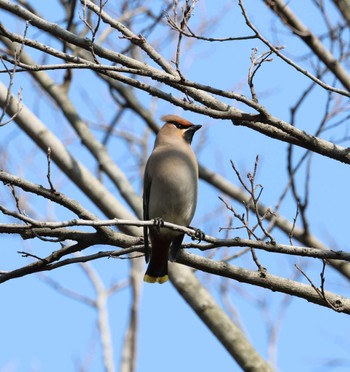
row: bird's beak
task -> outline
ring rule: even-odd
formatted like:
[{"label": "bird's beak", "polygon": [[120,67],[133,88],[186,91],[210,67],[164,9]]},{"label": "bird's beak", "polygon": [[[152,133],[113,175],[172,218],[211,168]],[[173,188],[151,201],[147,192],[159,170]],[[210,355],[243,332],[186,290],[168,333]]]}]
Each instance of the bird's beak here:
[{"label": "bird's beak", "polygon": [[202,126],[203,125],[193,125],[186,131],[192,131],[193,133],[200,129]]},{"label": "bird's beak", "polygon": [[184,133],[184,137],[187,142],[190,143],[192,142],[192,140],[194,133],[202,127],[202,125],[191,125]]}]

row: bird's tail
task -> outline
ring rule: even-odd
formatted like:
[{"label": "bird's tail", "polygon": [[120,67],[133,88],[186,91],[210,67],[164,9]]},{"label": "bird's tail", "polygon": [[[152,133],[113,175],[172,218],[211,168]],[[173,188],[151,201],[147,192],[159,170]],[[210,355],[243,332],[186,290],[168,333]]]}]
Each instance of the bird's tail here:
[{"label": "bird's tail", "polygon": [[162,239],[158,236],[153,240],[151,235],[152,247],[150,261],[147,268],[146,272],[144,276],[144,281],[150,283],[158,283],[162,284],[168,280],[168,260],[170,241],[167,239]]}]

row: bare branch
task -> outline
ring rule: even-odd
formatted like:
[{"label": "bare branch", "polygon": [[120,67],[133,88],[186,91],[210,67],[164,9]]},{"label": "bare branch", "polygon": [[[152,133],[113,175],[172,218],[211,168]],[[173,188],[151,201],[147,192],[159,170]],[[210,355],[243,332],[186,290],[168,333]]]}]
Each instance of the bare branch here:
[{"label": "bare branch", "polygon": [[220,38],[206,37],[195,34],[190,28],[188,24],[184,25],[186,26],[186,30],[177,23],[176,17],[172,18],[167,11],[165,14],[168,23],[170,27],[179,33],[183,34],[182,35],[187,37],[205,41],[212,42],[220,42],[235,41],[248,40],[257,38],[257,36],[255,35],[242,36],[230,37]]},{"label": "bare branch", "polygon": [[95,290],[96,295],[96,299],[95,304],[98,315],[98,323],[100,334],[100,340],[103,352],[103,358],[105,370],[107,372],[114,372],[115,370],[113,354],[113,346],[110,326],[109,323],[109,317],[107,303],[109,294],[109,290],[105,288],[101,279],[96,271],[94,270],[92,266],[87,263],[83,263],[79,265],[85,273]]},{"label": "bare branch", "polygon": [[[173,284],[178,291],[186,300],[197,314],[221,342],[230,354],[244,370],[259,372],[264,371],[271,371],[270,366],[260,357],[242,332],[229,318],[222,310],[210,294],[199,282],[190,269],[171,263],[170,277]],[[188,254],[181,253],[180,257],[188,257]]]},{"label": "bare branch", "polygon": [[[330,91],[349,97],[350,93],[347,91],[333,87],[327,84],[322,81],[305,69],[304,69],[298,65],[293,61],[284,55],[280,51],[282,47],[275,47],[257,30],[248,17],[247,13],[243,4],[242,0],[239,0],[239,4],[242,10],[242,13],[246,21],[248,27],[251,28],[257,37],[259,39],[266,45],[279,57],[295,69],[300,72],[304,75],[309,78],[323,88]],[[262,0],[268,5],[272,4],[272,10],[275,0]],[[287,5],[282,5],[285,7]]]},{"label": "bare branch", "polygon": [[350,314],[350,299],[325,291],[328,301],[326,301],[316,293],[313,287],[287,279],[277,277],[266,272],[264,276],[260,276],[260,272],[252,271],[230,265],[225,262],[221,262],[210,260],[206,258],[181,251],[177,260],[177,262],[182,263],[203,271],[229,278],[242,282],[260,286],[271,290],[289,294],[295,296],[306,299],[307,301],[326,307],[330,308],[329,301],[332,305],[331,309],[336,309],[336,311]]},{"label": "bare branch", "polygon": [[[330,51],[326,49],[318,38],[300,21],[283,0],[263,0],[271,9],[273,11],[288,25],[294,34],[304,41],[315,54],[333,73],[345,88],[350,92],[350,76],[340,62],[334,57]],[[345,95],[341,90],[333,89],[330,87],[322,86],[325,88],[334,92]],[[308,75],[306,75],[319,84],[317,80]]]}]

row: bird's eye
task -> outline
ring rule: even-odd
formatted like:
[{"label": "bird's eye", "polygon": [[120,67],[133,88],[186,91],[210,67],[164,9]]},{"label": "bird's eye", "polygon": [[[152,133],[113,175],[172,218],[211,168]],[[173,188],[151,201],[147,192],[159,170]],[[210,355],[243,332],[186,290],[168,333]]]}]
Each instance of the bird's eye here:
[{"label": "bird's eye", "polygon": [[181,129],[185,129],[188,127],[186,126],[181,124],[175,121],[171,123],[177,127],[175,128]]}]

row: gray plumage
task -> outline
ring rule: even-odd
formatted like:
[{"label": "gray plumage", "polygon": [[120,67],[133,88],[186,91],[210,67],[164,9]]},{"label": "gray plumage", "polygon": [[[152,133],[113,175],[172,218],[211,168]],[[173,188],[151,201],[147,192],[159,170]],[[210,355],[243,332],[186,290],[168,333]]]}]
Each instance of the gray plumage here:
[{"label": "gray plumage", "polygon": [[[146,165],[144,181],[144,220],[157,218],[180,225],[188,226],[193,218],[197,201],[198,177],[198,163],[191,147],[192,136],[201,126],[193,124],[175,115],[167,115],[162,118],[166,123],[158,133],[153,151]],[[148,229],[144,229],[146,261],[150,260],[144,280],[148,282],[157,282],[164,283],[167,279],[167,263],[170,249],[170,258],[174,260],[183,240],[184,234],[168,229],[155,226]],[[148,241],[148,232],[153,246],[150,250]]]}]

